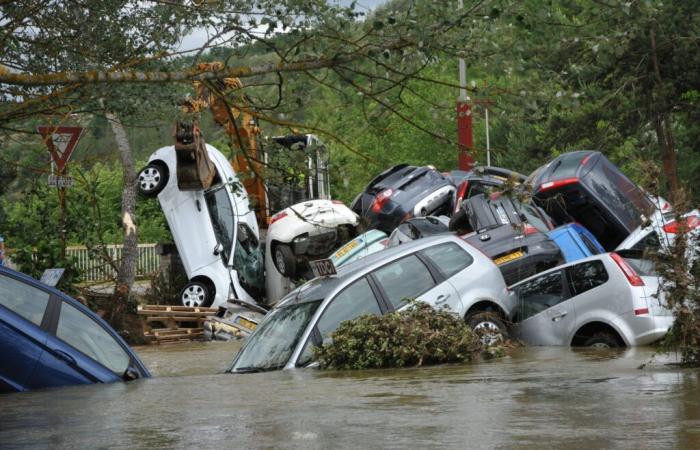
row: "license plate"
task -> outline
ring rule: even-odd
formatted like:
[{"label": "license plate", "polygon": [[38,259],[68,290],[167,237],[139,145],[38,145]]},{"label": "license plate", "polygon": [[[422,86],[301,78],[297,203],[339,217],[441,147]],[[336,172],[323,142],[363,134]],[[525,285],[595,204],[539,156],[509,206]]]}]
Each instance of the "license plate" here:
[{"label": "license plate", "polygon": [[233,322],[252,331],[256,329],[257,327],[257,323],[251,321],[241,316],[238,316]]},{"label": "license plate", "polygon": [[521,251],[517,251],[507,255],[494,259],[495,264],[500,265],[514,260],[520,258],[524,256],[524,253]]},{"label": "license plate", "polygon": [[359,246],[359,241],[355,240],[349,242],[334,253],[333,257],[336,258],[341,258],[355,248]]},{"label": "license plate", "polygon": [[323,259],[319,260],[311,261],[310,264],[312,271],[316,277],[321,277],[325,276],[336,275],[336,271],[333,262],[329,259]]}]

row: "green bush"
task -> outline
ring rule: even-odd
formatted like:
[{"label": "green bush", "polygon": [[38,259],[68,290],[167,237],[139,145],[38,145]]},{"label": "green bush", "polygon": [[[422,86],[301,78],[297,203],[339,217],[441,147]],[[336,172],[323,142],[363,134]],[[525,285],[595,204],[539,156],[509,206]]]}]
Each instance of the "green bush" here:
[{"label": "green bush", "polygon": [[406,310],[387,314],[382,316],[370,315],[363,315],[353,320],[343,322],[332,335],[332,343],[316,348],[316,356],[322,368],[337,369],[359,369],[415,366],[468,361],[482,349],[480,341],[463,320],[446,310],[435,310],[428,304],[415,302]]}]

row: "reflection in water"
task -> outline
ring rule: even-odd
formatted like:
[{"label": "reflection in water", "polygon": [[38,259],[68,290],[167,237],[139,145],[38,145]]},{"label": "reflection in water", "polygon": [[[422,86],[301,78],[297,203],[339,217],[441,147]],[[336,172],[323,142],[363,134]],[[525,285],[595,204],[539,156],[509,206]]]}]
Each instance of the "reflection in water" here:
[{"label": "reflection in water", "polygon": [[292,447],[315,448],[401,447],[508,448],[700,448],[700,371],[667,366],[668,359],[656,358],[641,371],[637,368],[653,359],[651,349],[604,352],[575,351],[565,348],[523,348],[500,360],[470,365],[451,365],[412,369],[347,372],[325,372],[306,370],[240,375],[223,374],[240,344],[233,342],[191,344],[137,349],[156,377],[125,384],[83,386],[0,396],[0,445],[3,449],[24,446],[62,448]]}]

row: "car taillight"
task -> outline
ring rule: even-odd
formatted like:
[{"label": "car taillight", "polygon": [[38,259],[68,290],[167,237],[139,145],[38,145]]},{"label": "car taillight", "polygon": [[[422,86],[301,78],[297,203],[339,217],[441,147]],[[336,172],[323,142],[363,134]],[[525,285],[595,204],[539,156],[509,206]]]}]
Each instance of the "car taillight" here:
[{"label": "car taillight", "polygon": [[371,210],[376,214],[379,214],[381,210],[386,203],[390,198],[393,193],[393,189],[387,189],[377,194],[371,206]]},{"label": "car taillight", "polygon": [[458,189],[454,208],[454,212],[457,213],[459,210],[461,206],[462,201],[464,198],[466,194],[469,182],[465,179],[460,185]]},{"label": "car taillight", "polygon": [[612,252],[610,254],[611,257],[617,264],[623,272],[631,285],[634,286],[644,286],[645,284],[643,280],[629,264],[620,256],[616,253]]},{"label": "car taillight", "polygon": [[533,234],[539,231],[533,226],[529,224],[525,223],[523,229],[523,233],[525,236]]},{"label": "car taillight", "polygon": [[388,245],[389,239],[383,239],[378,243],[386,247]]},{"label": "car taillight", "polygon": [[[700,226],[700,217],[694,215],[688,217],[684,219],[686,223],[682,226],[686,232],[694,229]],[[681,230],[681,224],[676,221],[672,221],[663,226],[663,230],[667,233],[674,234],[678,234]]]},{"label": "car taillight", "polygon": [[332,200],[332,203],[335,204],[343,205],[345,204],[341,201],[337,200]]},{"label": "car taillight", "polygon": [[637,315],[644,315],[649,314],[649,309],[647,308],[636,308],[638,309],[634,309],[634,314]]},{"label": "car taillight", "polygon": [[585,156],[581,163],[582,166],[586,164],[593,154],[588,154],[590,155]]},{"label": "car taillight", "polygon": [[286,217],[287,217],[287,213],[283,212],[276,213],[278,214],[273,215],[270,221],[270,225],[271,225],[277,221],[278,221]]},{"label": "car taillight", "polygon": [[545,191],[557,188],[571,184],[579,183],[579,179],[575,177],[571,177],[573,178],[568,178],[547,182],[540,185],[539,191]]}]

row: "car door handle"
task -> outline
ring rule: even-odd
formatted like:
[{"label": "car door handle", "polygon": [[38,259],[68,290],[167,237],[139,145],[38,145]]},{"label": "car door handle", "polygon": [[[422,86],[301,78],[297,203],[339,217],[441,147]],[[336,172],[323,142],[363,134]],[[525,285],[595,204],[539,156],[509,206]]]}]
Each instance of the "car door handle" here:
[{"label": "car door handle", "polygon": [[57,358],[72,365],[77,365],[76,361],[72,356],[65,352],[61,350],[55,349],[53,349],[53,351],[56,355]]},{"label": "car door handle", "polygon": [[443,295],[439,295],[436,299],[436,304],[438,304],[442,303],[446,301],[450,298],[451,294],[441,294]]},{"label": "car door handle", "polygon": [[565,317],[568,313],[569,312],[562,312],[551,318],[552,322],[555,322]]}]

